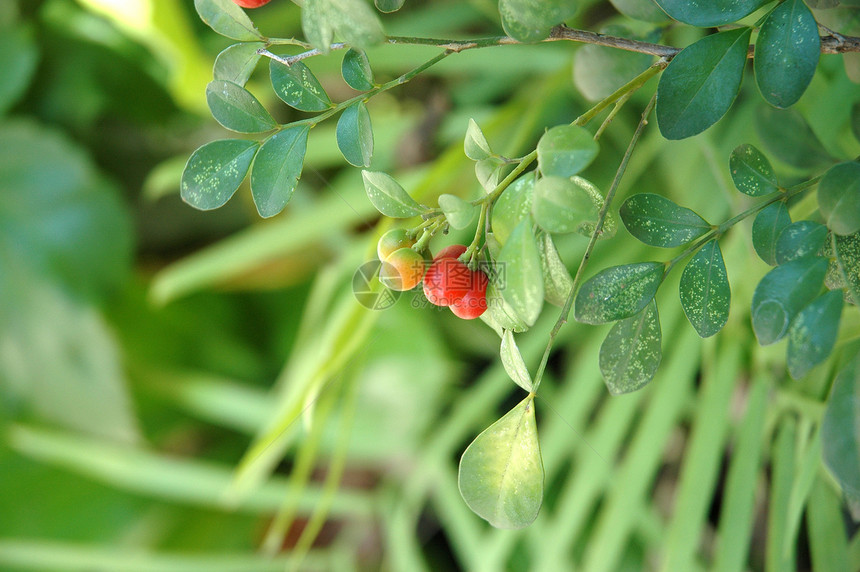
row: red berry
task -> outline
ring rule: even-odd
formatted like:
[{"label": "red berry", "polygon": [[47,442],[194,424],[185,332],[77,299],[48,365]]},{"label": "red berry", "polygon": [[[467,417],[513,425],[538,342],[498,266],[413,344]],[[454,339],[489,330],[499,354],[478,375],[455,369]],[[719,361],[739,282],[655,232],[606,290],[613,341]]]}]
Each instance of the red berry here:
[{"label": "red berry", "polygon": [[470,319],[480,316],[486,309],[486,299],[485,294],[488,282],[487,276],[481,271],[473,271],[457,258],[468,249],[462,245],[452,245],[438,252],[424,278],[424,293],[428,300],[435,305],[451,307],[453,312],[461,318]]},{"label": "red berry", "polygon": [[471,290],[460,300],[450,305],[451,311],[457,316],[463,319],[474,319],[480,316],[487,310],[486,289],[487,282],[486,275],[481,272],[476,272],[485,277],[482,289]]},{"label": "red berry", "polygon": [[241,7],[246,8],[257,8],[266,4],[272,0],[233,0],[234,3]]},{"label": "red berry", "polygon": [[400,291],[410,290],[420,283],[424,275],[425,263],[423,256],[410,248],[401,248],[389,255],[385,260],[380,270],[380,281],[390,289]]},{"label": "red berry", "polygon": [[433,261],[439,260],[445,258],[459,258],[467,250],[467,246],[456,244],[444,248],[437,253],[434,257]]}]

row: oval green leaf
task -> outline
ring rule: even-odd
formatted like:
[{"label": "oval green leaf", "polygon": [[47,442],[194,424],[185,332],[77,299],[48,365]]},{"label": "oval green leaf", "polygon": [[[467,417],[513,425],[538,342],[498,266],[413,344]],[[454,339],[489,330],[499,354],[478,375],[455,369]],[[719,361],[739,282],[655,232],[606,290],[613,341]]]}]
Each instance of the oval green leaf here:
[{"label": "oval green leaf", "polygon": [[692,210],[678,205],[672,201],[660,195],[651,193],[640,193],[630,197],[624,202],[619,210],[619,215],[626,228],[635,238],[648,245],[667,248],[686,244],[710,231],[712,226]]},{"label": "oval green leaf", "polygon": [[860,305],[860,232],[846,236],[832,235],[832,249],[834,253],[834,263],[837,282],[840,288],[846,288],[851,302]]},{"label": "oval green leaf", "polygon": [[358,91],[366,91],[374,88],[373,77],[373,73],[365,51],[350,48],[345,54],[342,61],[341,72],[345,81],[349,86]]},{"label": "oval green leaf", "polygon": [[731,300],[731,290],[723,257],[718,242],[714,239],[705,244],[692,258],[683,271],[679,287],[681,303],[686,316],[701,338],[706,338],[712,336],[721,330],[728,320]]},{"label": "oval green leaf", "polygon": [[773,269],[759,282],[753,295],[751,311],[753,328],[760,345],[764,346],[777,342],[785,336],[791,323],[800,311],[819,294],[828,266],[827,260],[820,257],[808,257],[789,262]]},{"label": "oval green leaf", "polygon": [[573,281],[567,268],[561,258],[549,233],[541,232],[536,237],[544,282],[545,300],[554,305],[561,307],[565,304],[573,286]]},{"label": "oval green leaf", "polygon": [[729,163],[731,177],[736,188],[741,192],[750,196],[762,196],[778,191],[778,182],[772,166],[765,156],[754,146],[747,144],[743,144],[733,149]]},{"label": "oval green leaf", "polygon": [[492,192],[502,179],[502,172],[505,165],[497,159],[493,157],[488,159],[480,160],[475,163],[475,172],[476,178],[484,190],[488,193]]},{"label": "oval green leaf", "polygon": [[754,66],[756,81],[760,91],[765,100],[776,107],[783,108],[789,107],[798,101],[810,83],[817,67],[820,54],[820,40],[816,20],[812,13],[802,0],[786,0],[777,6],[767,17],[762,25],[755,45]]},{"label": "oval green leaf", "polygon": [[240,85],[224,80],[214,80],[207,85],[206,92],[207,102],[214,118],[224,127],[230,130],[242,133],[259,133],[269,131],[277,127],[277,123],[253,95]]},{"label": "oval green leaf", "polygon": [[767,0],[709,0],[705,2],[691,2],[687,0],[653,0],[658,6],[674,19],[684,23],[699,27],[715,27],[735,22],[748,15],[767,2]]},{"label": "oval green leaf", "polygon": [[534,191],[534,175],[530,173],[519,178],[507,187],[495,202],[492,208],[491,224],[493,232],[498,241],[503,244],[507,241],[514,228],[523,220],[530,217],[532,207]]},{"label": "oval green leaf", "polygon": [[511,379],[524,390],[530,393],[533,391],[533,384],[527,367],[513,336],[513,332],[509,330],[505,330],[502,337],[500,348],[500,356],[503,367]]},{"label": "oval green leaf", "polygon": [[857,354],[837,375],[828,399],[821,426],[822,457],[826,466],[847,494],[856,497],[860,494],[860,421],[860,354]]},{"label": "oval green leaf", "polygon": [[300,111],[317,112],[326,110],[333,104],[317,79],[308,67],[300,61],[287,66],[275,60],[270,60],[270,77],[273,88],[277,96],[288,105]]},{"label": "oval green leaf", "polygon": [[635,315],[615,323],[602,343],[599,354],[599,367],[609,392],[613,395],[618,395],[633,392],[648,384],[652,379],[658,368],[662,358],[662,335],[656,302],[652,299],[644,309]]},{"label": "oval green leaf", "polygon": [[450,226],[455,229],[464,229],[469,227],[474,219],[479,207],[454,195],[448,194],[442,194],[438,200],[439,206],[446,218]]},{"label": "oval green leaf", "polygon": [[[600,190],[594,184],[587,180],[577,176],[575,176],[570,179],[589,195],[593,204],[595,209],[599,212],[603,207],[604,203],[604,197]],[[598,239],[607,239],[613,237],[616,233],[618,224],[615,216],[611,211],[606,213]],[[580,234],[590,238],[596,230],[596,221],[586,221],[576,230]]]},{"label": "oval green leaf", "polygon": [[628,318],[640,312],[654,297],[663,279],[665,267],[661,262],[643,262],[626,265],[611,267],[603,270],[584,283],[577,294],[575,301],[575,317],[577,321],[590,324],[601,324]]},{"label": "oval green leaf", "polygon": [[243,10],[236,5],[232,0],[194,0],[195,8],[201,20],[219,34],[239,41],[251,41],[264,39]]},{"label": "oval green leaf", "polygon": [[592,162],[599,152],[599,146],[591,133],[583,127],[574,125],[564,125],[551,128],[542,136],[537,145],[538,165],[541,172],[544,176],[569,177],[577,174],[583,170]]},{"label": "oval green leaf", "polygon": [[192,206],[201,210],[208,210],[219,208],[231,198],[245,177],[260,144],[255,141],[229,139],[210,142],[197,149],[190,157],[182,174],[180,186],[182,199]]},{"label": "oval green leaf", "polygon": [[739,28],[707,36],[686,48],[674,57],[662,75],[657,90],[656,114],[659,128],[665,138],[674,140],[686,138],[700,133],[717,122],[729,110],[737,95],[741,84],[751,32],[750,28]]},{"label": "oval green leaf", "polygon": [[820,182],[818,189],[818,200],[819,208],[827,226],[836,235],[849,235],[860,231],[860,163],[854,162],[844,162],[829,169]]},{"label": "oval green leaf", "polygon": [[301,175],[309,128],[305,126],[288,128],[272,136],[260,149],[255,159],[251,175],[251,187],[253,199],[260,216],[265,218],[273,216],[281,212],[291,198]]},{"label": "oval green leaf", "polygon": [[786,204],[782,201],[778,201],[766,207],[760,211],[754,220],[752,228],[752,240],[754,249],[763,261],[772,266],[776,264],[776,246],[779,235],[792,223]]},{"label": "oval green leaf", "polygon": [[805,376],[812,368],[825,360],[830,354],[836,341],[844,301],[841,292],[835,291],[826,293],[814,300],[799,313],[793,322],[788,333],[787,367],[792,378],[799,379]]},{"label": "oval green leaf", "polygon": [[575,14],[577,10],[577,3],[563,0],[500,0],[498,6],[503,28],[506,34],[520,42],[527,43],[540,41],[549,36],[551,28],[556,24],[560,24]]},{"label": "oval green leaf", "polygon": [[266,45],[261,42],[243,42],[232,45],[220,52],[215,61],[213,72],[214,79],[227,81],[241,86],[245,85],[253,72],[261,56],[257,51]]},{"label": "oval green leaf", "polygon": [[421,214],[424,210],[391,176],[383,172],[376,172],[363,170],[362,175],[365,189],[369,199],[376,209],[384,215],[394,218],[407,218]]},{"label": "oval green leaf", "polygon": [[540,313],[544,299],[543,279],[541,273],[540,259],[530,219],[526,218],[517,225],[504,244],[497,260],[505,277],[504,288],[500,288],[503,296],[517,315],[529,326],[534,324]]},{"label": "oval green leaf", "polygon": [[823,225],[809,220],[802,220],[790,224],[781,231],[777,239],[775,249],[776,264],[783,264],[790,261],[808,256],[818,255],[825,245],[828,234],[827,228]]},{"label": "oval green leaf", "polygon": [[592,230],[598,218],[599,206],[595,205],[589,193],[578,184],[578,180],[551,176],[540,178],[534,185],[534,198],[532,206],[532,215],[539,226],[548,232],[555,233],[569,233],[579,231],[588,224]]},{"label": "oval green leaf", "polygon": [[338,121],[336,131],[336,138],[339,149],[346,160],[355,167],[366,167],[370,165],[374,142],[370,116],[363,101],[360,101],[344,109]]},{"label": "oval green leaf", "polygon": [[481,129],[475,121],[470,117],[464,141],[464,151],[467,157],[475,161],[479,161],[487,159],[491,157],[493,153],[487,140]]},{"label": "oval green leaf", "polygon": [[532,523],[538,515],[543,499],[544,469],[542,463],[535,420],[533,397],[527,397],[504,416],[476,437],[462,455],[459,467],[458,484],[462,497],[471,510],[497,528],[510,529],[522,528]]}]

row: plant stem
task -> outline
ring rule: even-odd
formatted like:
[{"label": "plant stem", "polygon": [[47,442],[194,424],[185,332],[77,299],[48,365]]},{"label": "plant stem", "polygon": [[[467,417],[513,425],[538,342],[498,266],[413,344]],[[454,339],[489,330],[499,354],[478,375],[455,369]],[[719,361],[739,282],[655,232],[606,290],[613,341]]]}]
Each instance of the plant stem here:
[{"label": "plant stem", "polygon": [[461,257],[462,259],[466,259],[468,265],[471,270],[475,270],[477,267],[477,257],[478,247],[481,238],[485,233],[485,223],[487,212],[489,208],[489,204],[485,202],[480,206],[480,212],[475,235],[470,245]]},{"label": "plant stem", "polygon": [[584,270],[599,237],[613,200],[633,152],[648,121],[648,117],[655,104],[656,94],[651,99],[642,114],[639,122],[608,191],[603,205],[598,214],[597,223],[588,243],[573,281],[570,292],[567,298],[557,321],[550,333],[549,339],[536,374],[532,394],[536,394],[542,380],[554,341],[559,332],[568,319]]}]

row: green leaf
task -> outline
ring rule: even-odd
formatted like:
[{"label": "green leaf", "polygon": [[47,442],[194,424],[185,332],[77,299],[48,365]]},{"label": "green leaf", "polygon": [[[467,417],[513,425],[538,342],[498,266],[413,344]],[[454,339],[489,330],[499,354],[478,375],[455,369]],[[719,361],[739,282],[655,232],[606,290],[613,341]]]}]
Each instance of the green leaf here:
[{"label": "green leaf", "polygon": [[213,73],[214,79],[227,81],[241,86],[245,85],[255,69],[260,57],[257,50],[266,46],[261,42],[244,42],[232,45],[220,52],[215,61]]},{"label": "green leaf", "polygon": [[496,528],[513,529],[525,527],[535,520],[542,504],[544,474],[535,420],[533,397],[527,397],[504,416],[476,437],[463,454],[460,461],[458,483],[461,494],[469,508]]},{"label": "green leaf", "polygon": [[464,229],[469,227],[474,219],[479,207],[454,195],[448,194],[439,195],[439,206],[451,227],[455,229]]},{"label": "green leaf", "polygon": [[534,175],[530,173],[519,178],[507,187],[495,202],[492,208],[491,226],[494,234],[498,241],[503,244],[507,242],[508,238],[516,226],[523,220],[530,218],[532,207],[534,191]]},{"label": "green leaf", "polygon": [[751,32],[750,28],[739,28],[707,36],[687,47],[674,57],[662,75],[657,90],[656,114],[660,131],[666,139],[683,139],[700,133],[717,122],[731,107],[738,93],[741,84]]},{"label": "green leaf", "polygon": [[184,201],[199,210],[209,210],[219,208],[231,198],[245,177],[260,144],[255,141],[228,139],[210,142],[197,149],[190,157],[183,172],[180,185],[181,196]]},{"label": "green leaf", "polygon": [[592,230],[598,218],[599,206],[595,205],[589,193],[577,183],[582,179],[548,176],[540,179],[534,184],[534,197],[532,207],[532,215],[539,226],[550,233],[568,233],[579,231],[589,223]]},{"label": "green leaf", "polygon": [[855,102],[851,109],[850,123],[852,132],[855,138],[860,142],[860,101]]},{"label": "green leaf", "polygon": [[831,168],[820,181],[818,188],[818,200],[819,208],[827,226],[835,235],[849,235],[860,231],[860,163],[854,162],[845,162]]},{"label": "green leaf", "polygon": [[831,162],[830,157],[819,140],[806,121],[796,110],[782,110],[766,106],[758,109],[755,115],[755,126],[765,148],[770,154],[793,168],[810,170],[818,168]]},{"label": "green leaf", "polygon": [[643,262],[613,267],[602,270],[583,284],[576,296],[574,313],[577,321],[590,324],[602,324],[628,318],[637,314],[653,299],[664,277],[665,264],[657,262]]},{"label": "green leaf", "polygon": [[[647,68],[652,62],[652,56],[593,44],[587,44],[576,50],[574,57],[573,74],[575,86],[589,101],[600,101],[614,92]],[[659,41],[659,33],[640,37],[624,26],[607,26],[599,31],[604,34],[652,42]],[[643,0],[653,6],[650,0]],[[656,12],[663,13],[655,7]]]},{"label": "green leaf", "polygon": [[526,332],[530,328],[525,322],[504,299],[495,282],[491,279],[486,292],[487,305],[487,309],[479,318],[496,330],[501,337],[505,329],[517,333]]},{"label": "green leaf", "polygon": [[656,302],[652,299],[642,311],[628,318],[615,322],[602,344],[599,353],[599,367],[609,391],[613,396],[633,392],[648,384],[656,373],[662,358],[662,336]]},{"label": "green leaf", "polygon": [[825,226],[809,220],[803,220],[792,223],[784,228],[779,234],[776,242],[775,251],[776,264],[780,264],[808,256],[818,255],[826,243],[828,232]]},{"label": "green leaf", "polygon": [[404,4],[406,0],[374,0],[375,6],[382,12],[388,13],[398,11]]},{"label": "green leaf", "polygon": [[680,206],[661,195],[650,193],[640,193],[632,196],[625,201],[619,210],[620,217],[626,228],[635,238],[648,245],[667,248],[686,244],[711,230],[711,225],[692,210]]},{"label": "green leaf", "polygon": [[817,67],[820,53],[820,41],[817,23],[812,13],[802,0],[786,0],[777,6],[767,17],[761,27],[755,45],[754,67],[757,84],[762,95],[767,102],[779,108],[789,107],[798,101],[810,83]]},{"label": "green leaf", "polygon": [[610,0],[610,3],[621,13],[633,19],[654,23],[665,22],[668,18],[666,13],[656,6],[653,0]]},{"label": "green leaf", "polygon": [[394,218],[407,218],[422,214],[424,210],[391,176],[383,172],[376,172],[363,170],[362,175],[366,192],[371,202],[378,211],[384,215]]},{"label": "green leaf", "polygon": [[743,144],[733,149],[729,163],[731,176],[735,186],[741,192],[750,196],[762,196],[778,191],[778,182],[772,166],[765,156],[754,146],[747,144]]},{"label": "green leaf", "polygon": [[692,2],[688,0],[653,0],[658,6],[674,19],[684,23],[699,27],[715,27],[735,22],[748,15],[767,2],[767,0],[709,0],[705,2]]},{"label": "green leaf", "polygon": [[544,300],[543,279],[541,275],[540,259],[531,221],[526,218],[517,225],[504,244],[497,260],[504,272],[505,282],[502,295],[517,315],[529,326],[533,325],[539,316]]},{"label": "green leaf", "polygon": [[277,127],[277,123],[253,95],[242,87],[232,82],[221,80],[214,80],[207,85],[206,92],[207,102],[214,118],[225,128],[242,133],[259,133],[269,131]]},{"label": "green leaf", "polygon": [[856,497],[860,494],[860,354],[858,354],[838,373],[833,384],[822,421],[821,429],[822,455],[825,464],[831,473],[839,483],[846,495]]},{"label": "green leaf", "polygon": [[3,80],[0,84],[0,116],[23,96],[33,77],[39,58],[38,48],[33,36],[33,30],[28,26],[15,25],[11,27],[0,28],[0,68]]},{"label": "green leaf", "polygon": [[493,154],[489,144],[481,129],[474,120],[470,118],[464,140],[464,151],[467,157],[475,161],[480,161],[490,158]]},{"label": "green leaf", "polygon": [[372,70],[365,51],[350,48],[345,54],[342,61],[341,72],[345,81],[349,86],[358,91],[366,91],[374,88],[374,79]]},{"label": "green leaf", "polygon": [[805,376],[812,368],[825,360],[830,354],[836,341],[844,301],[841,292],[836,291],[825,293],[814,300],[801,311],[792,323],[788,333],[787,367],[793,379],[799,379]]},{"label": "green leaf", "polygon": [[567,0],[500,0],[498,7],[505,33],[518,41],[526,43],[536,42],[545,39],[554,25],[560,24],[575,14],[577,10],[577,3]]},{"label": "green leaf", "polygon": [[282,211],[291,198],[301,175],[305,153],[309,128],[305,126],[288,128],[274,135],[262,145],[255,158],[251,175],[251,189],[254,202],[261,217],[267,218],[276,215]]},{"label": "green leaf", "polygon": [[545,301],[560,307],[564,306],[573,286],[573,281],[567,268],[561,258],[550,235],[541,231],[536,237],[544,281]]},{"label": "green leaf", "polygon": [[720,331],[727,322],[729,315],[731,296],[730,286],[724,261],[718,242],[714,239],[705,244],[692,258],[683,271],[679,286],[681,303],[687,317],[701,338],[709,337]]},{"label": "green leaf", "polygon": [[851,301],[855,304],[860,304],[860,232],[846,236],[832,235],[832,243],[834,254],[834,264],[840,288],[847,288]]},{"label": "green leaf", "polygon": [[757,286],[752,299],[752,325],[760,345],[764,346],[777,342],[785,336],[793,319],[801,310],[819,294],[828,266],[826,259],[819,257],[808,257],[789,262],[773,269],[763,278]]},{"label": "green leaf", "polygon": [[302,28],[309,43],[323,53],[327,53],[336,33],[347,45],[362,50],[381,42],[385,37],[381,22],[372,8],[362,0],[306,0],[302,8]]},{"label": "green leaf", "polygon": [[297,110],[309,112],[317,112],[326,110],[333,104],[319,82],[309,68],[301,61],[293,63],[290,67],[275,60],[270,60],[270,78],[276,95],[284,102]]},{"label": "green leaf", "polygon": [[475,173],[478,181],[487,193],[491,193],[502,179],[502,171],[505,165],[495,158],[487,158],[489,159],[480,160],[475,163]]},{"label": "green leaf", "polygon": [[533,384],[527,367],[524,361],[511,331],[505,330],[501,340],[500,351],[501,362],[505,370],[511,379],[524,390],[528,392],[533,392]]},{"label": "green leaf", "polygon": [[194,0],[195,8],[202,21],[212,28],[217,33],[236,40],[245,41],[252,41],[264,39],[243,10],[236,5],[232,0]]},{"label": "green leaf", "polygon": [[599,152],[599,146],[590,132],[583,127],[572,125],[563,125],[551,128],[542,136],[537,145],[538,166],[543,176],[568,177],[578,174],[592,162]]},{"label": "green leaf", "polygon": [[[603,207],[604,203],[604,196],[594,184],[587,180],[576,175],[570,179],[589,195],[593,204],[595,209],[599,212]],[[611,212],[607,212],[601,231],[597,239],[607,239],[613,237],[616,233],[618,224],[615,215]],[[596,229],[596,221],[586,221],[576,230],[580,234],[590,238]]]},{"label": "green leaf", "polygon": [[336,131],[336,137],[338,146],[345,159],[355,167],[366,167],[370,165],[374,142],[370,117],[364,101],[360,101],[344,109],[338,121]]},{"label": "green leaf", "polygon": [[754,220],[752,228],[752,240],[754,248],[762,260],[772,266],[776,264],[776,247],[778,238],[785,228],[789,226],[792,222],[786,205],[783,201],[779,201],[766,207],[760,211]]}]

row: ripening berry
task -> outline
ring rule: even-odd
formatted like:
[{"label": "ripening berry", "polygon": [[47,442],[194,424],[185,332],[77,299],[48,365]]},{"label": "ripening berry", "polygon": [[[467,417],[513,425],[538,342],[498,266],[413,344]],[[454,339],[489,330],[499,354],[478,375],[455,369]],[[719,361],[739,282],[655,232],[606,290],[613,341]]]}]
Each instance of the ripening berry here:
[{"label": "ripening berry", "polygon": [[257,8],[266,4],[272,0],[233,0],[234,3],[241,7],[246,8]]},{"label": "ripening berry", "polygon": [[386,257],[380,270],[380,281],[387,287],[393,290],[400,291],[410,290],[419,284],[424,276],[425,260],[421,254],[409,248],[400,248]]},{"label": "ripening berry", "polygon": [[408,237],[405,229],[392,229],[383,234],[380,238],[377,245],[377,252],[379,260],[383,261],[394,252],[402,248],[409,248],[415,244],[415,239]]},{"label": "ripening berry", "polygon": [[424,293],[428,300],[435,305],[444,306],[449,306],[454,314],[464,319],[473,319],[479,317],[487,309],[486,292],[488,281],[487,275],[479,270],[470,270],[468,266],[457,258],[468,249],[461,245],[452,245],[439,252],[434,259],[424,278]]},{"label": "ripening berry", "polygon": [[479,317],[486,311],[488,306],[486,296],[487,281],[486,274],[480,271],[475,271],[475,273],[483,277],[483,279],[476,277],[476,288],[470,291],[458,301],[449,306],[452,312],[457,316],[463,319],[474,319]]}]

